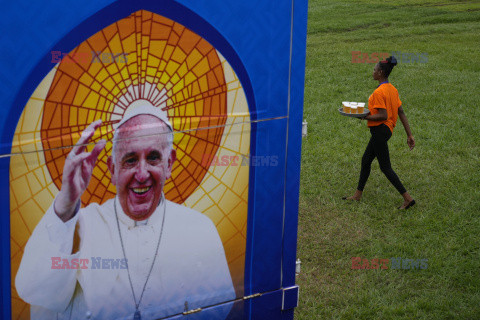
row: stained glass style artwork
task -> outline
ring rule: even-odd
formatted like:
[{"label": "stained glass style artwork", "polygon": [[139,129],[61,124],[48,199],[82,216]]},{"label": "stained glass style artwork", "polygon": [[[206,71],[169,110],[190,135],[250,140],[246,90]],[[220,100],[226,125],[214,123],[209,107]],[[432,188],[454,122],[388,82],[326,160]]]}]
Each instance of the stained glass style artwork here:
[{"label": "stained glass style artwork", "polygon": [[61,187],[63,166],[66,157],[84,129],[93,121],[101,118],[103,123],[88,148],[101,139],[107,140],[107,145],[100,155],[89,185],[82,198],[83,207],[93,202],[102,203],[115,196],[115,187],[110,181],[107,159],[111,154],[114,127],[132,102],[143,98],[167,112],[174,129],[174,147],[177,153],[177,160],[172,169],[172,178],[166,182],[164,190],[167,199],[188,206],[208,216],[216,226],[224,246],[237,296],[243,296],[249,173],[248,158],[250,150],[250,114],[244,91],[235,72],[220,52],[195,32],[163,16],[144,10],[140,10],[96,33],[81,43],[57,63],[38,86],[28,101],[18,122],[12,144],[12,155],[10,169],[10,201],[12,284],[12,319],[30,319],[29,306],[20,299],[14,287],[15,278],[22,256],[24,247],[35,227],[52,202]]}]

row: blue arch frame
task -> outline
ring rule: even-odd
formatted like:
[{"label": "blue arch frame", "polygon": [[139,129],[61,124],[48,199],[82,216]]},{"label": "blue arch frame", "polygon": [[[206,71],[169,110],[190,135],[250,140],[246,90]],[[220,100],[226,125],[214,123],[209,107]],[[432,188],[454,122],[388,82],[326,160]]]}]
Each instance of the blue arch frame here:
[{"label": "blue arch frame", "polygon": [[[166,17],[181,24],[195,32],[212,44],[225,58],[233,68],[241,83],[246,96],[249,108],[251,121],[251,155],[256,155],[257,115],[256,101],[251,81],[247,71],[241,59],[233,47],[222,34],[203,18],[185,6],[171,0],[157,1],[136,1],[120,0],[101,9],[75,27],[51,48],[51,51],[69,52],[81,43],[97,32],[138,10],[146,10]],[[50,50],[39,61],[26,78],[15,97],[6,117],[5,124],[1,130],[0,141],[0,154],[9,154],[15,130],[19,119],[25,105],[38,85],[51,70],[52,66]],[[1,290],[0,304],[2,319],[11,319],[11,301],[10,236],[10,222],[9,215],[2,215],[0,219],[1,245],[0,244],[1,269],[0,286]],[[249,201],[248,206],[247,229],[247,242],[245,262],[244,287],[245,295],[251,294],[252,285],[252,264],[248,263],[252,258],[253,240],[251,235],[253,223],[254,201]],[[10,157],[0,158],[0,181],[4,181],[7,186],[9,182],[9,175]],[[251,165],[249,176],[249,199],[255,199],[255,167]],[[10,203],[9,192],[2,192],[0,196],[0,203]]]}]

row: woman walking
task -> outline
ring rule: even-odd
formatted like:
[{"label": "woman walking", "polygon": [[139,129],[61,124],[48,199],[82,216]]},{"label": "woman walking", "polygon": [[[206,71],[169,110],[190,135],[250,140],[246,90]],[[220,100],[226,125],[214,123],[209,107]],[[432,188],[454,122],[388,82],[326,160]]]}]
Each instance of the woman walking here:
[{"label": "woman walking", "polygon": [[387,143],[392,135],[397,119],[400,118],[407,135],[407,143],[411,150],[415,147],[415,142],[406,116],[403,110],[397,89],[387,80],[392,70],[397,63],[395,57],[391,56],[385,61],[380,62],[375,66],[373,74],[373,79],[378,81],[379,85],[369,98],[368,105],[370,113],[364,119],[368,120],[367,124],[370,129],[371,137],[366,149],[362,158],[360,176],[357,188],[353,196],[342,198],[350,200],[360,200],[371,170],[371,164],[376,157],[379,163],[380,169],[403,197],[404,202],[398,209],[408,209],[414,205],[415,201],[406,190],[395,172],[391,166],[389,152]]}]

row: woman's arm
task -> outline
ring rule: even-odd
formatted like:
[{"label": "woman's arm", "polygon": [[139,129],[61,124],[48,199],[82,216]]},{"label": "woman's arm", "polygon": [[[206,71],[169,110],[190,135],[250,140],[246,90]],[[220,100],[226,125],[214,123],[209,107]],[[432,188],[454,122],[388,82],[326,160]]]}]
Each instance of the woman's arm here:
[{"label": "woman's arm", "polygon": [[364,119],[372,121],[380,121],[387,120],[388,116],[387,110],[382,108],[379,108],[377,113],[373,115],[371,114],[369,114],[362,119]]},{"label": "woman's arm", "polygon": [[400,106],[398,110],[398,114],[401,121],[405,129],[405,131],[407,135],[407,143],[411,150],[413,149],[415,145],[415,141],[410,128],[408,120],[402,106]]}]

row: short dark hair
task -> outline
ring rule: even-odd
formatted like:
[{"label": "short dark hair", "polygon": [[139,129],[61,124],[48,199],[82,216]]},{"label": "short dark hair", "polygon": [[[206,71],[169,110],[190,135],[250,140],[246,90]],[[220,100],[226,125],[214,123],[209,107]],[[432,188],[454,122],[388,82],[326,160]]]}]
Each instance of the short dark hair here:
[{"label": "short dark hair", "polygon": [[384,61],[380,61],[378,64],[384,76],[387,78],[393,69],[397,64],[397,61],[395,57],[394,56],[390,56]]}]

